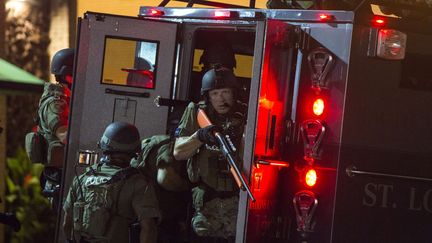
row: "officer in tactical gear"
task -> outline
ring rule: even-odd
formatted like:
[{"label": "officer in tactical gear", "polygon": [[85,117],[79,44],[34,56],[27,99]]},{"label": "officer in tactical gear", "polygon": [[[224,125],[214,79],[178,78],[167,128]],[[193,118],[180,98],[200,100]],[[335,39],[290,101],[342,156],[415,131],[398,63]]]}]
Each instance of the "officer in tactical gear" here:
[{"label": "officer in tactical gear", "polygon": [[[203,77],[207,71],[216,67],[219,69],[232,70],[236,67],[236,61],[234,52],[230,44],[223,38],[217,37],[204,48],[202,56],[200,58],[199,63],[204,65],[199,77],[191,78],[194,80],[198,79],[201,83]],[[170,158],[164,160],[171,160],[171,163],[165,163],[165,166],[159,166],[157,174],[157,182],[164,188],[171,191],[184,191],[189,189],[189,184],[183,180],[181,170],[184,168],[177,168],[180,167],[178,163],[172,162],[175,160]],[[202,94],[210,88],[208,87],[200,90],[192,90],[192,93],[198,93],[198,91]],[[164,147],[170,146],[168,150],[172,151],[172,147],[171,144]],[[200,85],[196,85],[192,84],[192,87],[197,87],[198,89]],[[205,85],[211,85],[206,80]],[[186,108],[183,106],[181,110],[182,111]],[[177,115],[181,116],[181,112]],[[235,78],[233,75],[233,81]],[[164,156],[165,158],[169,156]],[[235,82],[236,86],[237,82]]]},{"label": "officer in tactical gear", "polygon": [[41,184],[44,189],[43,194],[51,199],[53,208],[57,210],[58,191],[61,180],[61,169],[63,165],[64,147],[66,142],[69,111],[70,91],[72,82],[72,78],[74,57],[74,49],[63,49],[57,52],[52,59],[51,66],[51,72],[56,78],[56,83],[47,82],[44,87],[44,91],[40,99],[36,118],[37,126],[37,132],[32,132],[27,134],[25,143],[27,154],[32,162],[46,164],[41,178]]},{"label": "officer in tactical gear", "polygon": [[140,137],[136,126],[123,122],[115,122],[108,125],[100,140],[99,145],[103,155],[100,162],[88,168],[84,174],[75,177],[64,204],[65,213],[63,226],[67,239],[73,242],[97,242],[106,243],[129,242],[129,226],[138,220],[140,227],[139,239],[141,243],[156,243],[156,223],[159,218],[158,204],[153,186],[139,170],[130,166],[131,159],[136,156],[140,148]]},{"label": "officer in tactical gear", "polygon": [[[199,60],[199,64],[203,64],[201,72],[192,72],[191,77],[191,89],[190,91],[191,95],[190,100],[195,102],[199,102],[200,98],[200,88],[203,76],[209,70],[219,65],[232,71],[236,66],[236,62],[234,50],[228,40],[227,40],[222,36],[212,36],[211,41],[204,46],[203,52]],[[183,111],[185,107],[182,107],[181,111]]]},{"label": "officer in tactical gear", "polygon": [[203,71],[205,72],[213,68],[217,65],[222,65],[222,66],[231,70],[236,67],[236,62],[234,52],[232,48],[227,41],[219,40],[205,48],[199,62],[201,64],[203,64]]},{"label": "officer in tactical gear", "polygon": [[[234,145],[238,148],[242,149],[242,138],[244,126],[244,117],[238,104],[236,98],[238,87],[237,81],[231,69],[216,64],[215,67],[207,71],[202,80],[201,91],[202,101],[197,104],[191,102],[184,113],[176,132],[177,138],[174,147],[173,155],[178,160],[187,160],[188,179],[193,183],[192,194],[193,205],[195,213],[192,219],[192,227],[195,233],[204,240],[215,239],[232,242],[235,237],[238,206],[238,188],[229,171],[229,165],[217,145],[213,134],[215,130],[229,136]],[[213,125],[203,128],[199,127],[197,121],[197,112],[199,108],[205,111]],[[241,154],[238,149],[237,157]]]}]

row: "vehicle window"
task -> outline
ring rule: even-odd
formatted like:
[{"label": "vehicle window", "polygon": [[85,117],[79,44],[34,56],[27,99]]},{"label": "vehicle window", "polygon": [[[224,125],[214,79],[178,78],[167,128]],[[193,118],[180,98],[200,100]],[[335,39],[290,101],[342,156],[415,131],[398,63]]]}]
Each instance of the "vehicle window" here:
[{"label": "vehicle window", "polygon": [[151,89],[155,89],[156,79],[156,67],[159,42],[144,40],[122,39],[114,37],[106,37],[105,42],[104,59],[101,83],[106,84],[127,86]]}]

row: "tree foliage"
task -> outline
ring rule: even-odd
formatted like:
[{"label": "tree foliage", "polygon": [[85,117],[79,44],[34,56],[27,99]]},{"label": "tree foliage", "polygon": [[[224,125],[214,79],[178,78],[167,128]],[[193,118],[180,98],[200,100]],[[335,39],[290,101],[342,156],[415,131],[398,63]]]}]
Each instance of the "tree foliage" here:
[{"label": "tree foliage", "polygon": [[24,149],[19,148],[15,157],[7,159],[7,165],[6,188],[7,189],[6,204],[8,211],[15,213],[18,219],[21,223],[21,230],[17,232],[8,231],[7,238],[9,238],[7,241],[12,243],[53,242],[55,223],[54,213],[51,208],[49,202],[41,193],[41,188],[39,178],[43,169],[43,164],[34,164],[30,162]]}]

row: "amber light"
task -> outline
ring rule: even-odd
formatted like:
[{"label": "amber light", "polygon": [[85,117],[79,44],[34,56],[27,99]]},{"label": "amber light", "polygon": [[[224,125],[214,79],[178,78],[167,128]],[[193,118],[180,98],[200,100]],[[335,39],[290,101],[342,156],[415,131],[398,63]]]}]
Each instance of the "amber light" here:
[{"label": "amber light", "polygon": [[323,99],[319,98],[315,100],[313,104],[313,113],[318,116],[322,115],[324,111],[325,107],[325,104]]},{"label": "amber light", "polygon": [[317,174],[315,170],[314,169],[311,169],[307,170],[307,171],[305,175],[305,182],[307,186],[312,187],[316,184],[317,178]]}]

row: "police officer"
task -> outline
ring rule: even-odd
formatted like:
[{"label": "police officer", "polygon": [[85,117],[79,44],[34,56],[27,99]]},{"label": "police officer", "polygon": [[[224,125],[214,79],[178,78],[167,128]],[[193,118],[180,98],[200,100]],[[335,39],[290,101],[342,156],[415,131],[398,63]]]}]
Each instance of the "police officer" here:
[{"label": "police officer", "polygon": [[[37,124],[37,133],[42,139],[26,139],[26,149],[32,162],[46,164],[41,178],[41,184],[44,189],[43,194],[52,199],[53,208],[57,209],[57,202],[59,185],[61,181],[61,169],[63,165],[64,145],[66,142],[69,111],[70,89],[71,89],[74,57],[74,49],[73,48],[63,49],[57,52],[52,59],[51,66],[51,72],[56,78],[56,83],[47,82],[44,87],[44,91],[40,99],[36,118]],[[31,142],[32,141],[39,141],[38,146]],[[30,154],[36,154],[40,156],[30,156]],[[36,152],[34,150],[42,150]]]},{"label": "police officer", "polygon": [[236,67],[236,63],[234,51],[227,41],[223,40],[217,40],[206,48],[204,50],[199,62],[201,64],[203,64],[203,71],[205,72],[219,65],[231,70]]},{"label": "police officer", "polygon": [[69,111],[69,101],[72,83],[72,79],[74,56],[74,48],[66,48],[68,49],[63,49],[57,52],[54,56],[51,63],[51,72],[55,77],[57,83],[46,83],[45,85],[44,92],[40,100],[38,113],[39,117],[39,124],[40,132],[43,133],[48,141],[57,140],[63,144],[66,144],[67,130],[67,126]]},{"label": "police officer", "polygon": [[[177,138],[174,147],[173,155],[178,160],[188,160],[188,175],[190,180],[194,185],[192,192],[193,204],[195,211],[192,221],[192,228],[199,237],[224,238],[228,241],[233,241],[236,230],[236,219],[238,208],[238,189],[229,171],[229,166],[217,145],[213,133],[216,129],[224,134],[229,136],[236,147],[240,148],[244,126],[244,117],[236,100],[236,95],[238,87],[236,78],[231,70],[220,66],[216,66],[205,73],[202,80],[201,93],[203,100],[197,104],[190,103],[184,113],[176,132]],[[199,107],[204,110],[214,125],[203,128],[199,128],[197,121],[197,111]]]},{"label": "police officer", "polygon": [[[207,71],[216,67],[219,69],[233,70],[236,66],[236,61],[234,52],[231,46],[225,39],[216,37],[204,50],[202,55],[198,63],[203,64],[202,72],[199,75],[199,77],[192,77],[192,83],[196,80],[202,81],[202,78]],[[164,188],[171,191],[183,191],[188,190],[188,183],[182,178],[183,176],[182,170],[176,161],[171,161],[171,163],[165,163],[165,166],[159,166],[157,173],[157,182]],[[196,85],[192,84],[192,89],[198,88],[196,90],[192,90],[191,93],[200,93],[199,84]],[[172,150],[171,144],[164,146]],[[161,158],[166,158],[170,156],[164,156]]]},{"label": "police officer", "polygon": [[130,160],[139,152],[140,144],[140,137],[136,126],[123,122],[114,122],[107,127],[100,140],[99,145],[103,154],[100,163],[92,166],[83,174],[74,179],[63,208],[65,212],[63,227],[68,240],[75,242],[100,242],[106,243],[129,242],[128,226],[137,220],[141,227],[139,235],[140,243],[156,243],[156,222],[159,217],[159,213],[154,188],[144,175],[134,168],[130,167]]}]

